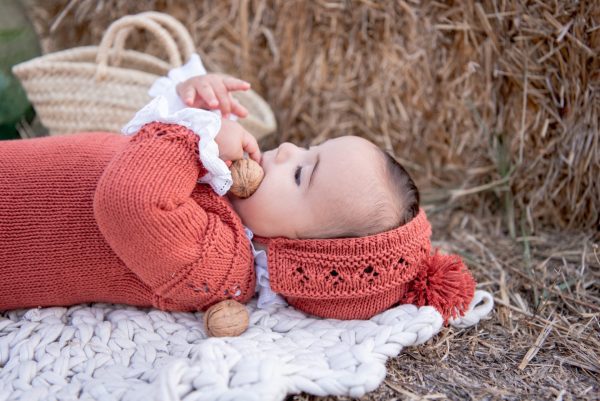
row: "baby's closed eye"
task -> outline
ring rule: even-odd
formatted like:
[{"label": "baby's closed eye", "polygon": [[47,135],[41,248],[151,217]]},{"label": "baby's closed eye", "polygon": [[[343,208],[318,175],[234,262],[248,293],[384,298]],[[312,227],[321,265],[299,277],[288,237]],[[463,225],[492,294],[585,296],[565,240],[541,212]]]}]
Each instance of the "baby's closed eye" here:
[{"label": "baby's closed eye", "polygon": [[295,171],[294,178],[295,176],[295,180],[298,186],[300,186],[301,180],[301,173],[302,167],[300,166],[298,166]]}]

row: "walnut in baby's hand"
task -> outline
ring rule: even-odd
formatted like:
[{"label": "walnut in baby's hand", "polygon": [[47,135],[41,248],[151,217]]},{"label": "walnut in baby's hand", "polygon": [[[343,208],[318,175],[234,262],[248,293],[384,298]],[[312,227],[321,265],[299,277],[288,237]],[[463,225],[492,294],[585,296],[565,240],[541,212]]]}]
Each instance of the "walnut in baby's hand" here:
[{"label": "walnut in baby's hand", "polygon": [[178,84],[176,88],[178,95],[187,106],[209,110],[220,110],[224,118],[228,118],[231,113],[243,118],[248,115],[247,109],[240,104],[231,94],[231,92],[240,91],[245,91],[250,89],[250,83],[224,74],[206,74],[192,77]]},{"label": "walnut in baby's hand", "polygon": [[230,167],[233,183],[230,189],[231,193],[241,198],[246,198],[252,195],[258,188],[264,177],[264,172],[261,166],[252,159],[241,159],[234,161]]},{"label": "walnut in baby's hand", "polygon": [[[262,168],[259,164],[261,160],[261,153],[256,138],[252,135],[239,124],[233,121],[226,119],[221,119],[221,128],[215,139],[219,149],[219,158],[225,161],[234,161],[230,167],[232,173],[233,183],[231,190],[234,195],[244,198],[250,196],[258,187],[264,175]],[[244,152],[248,153],[250,159],[244,159]]]}]

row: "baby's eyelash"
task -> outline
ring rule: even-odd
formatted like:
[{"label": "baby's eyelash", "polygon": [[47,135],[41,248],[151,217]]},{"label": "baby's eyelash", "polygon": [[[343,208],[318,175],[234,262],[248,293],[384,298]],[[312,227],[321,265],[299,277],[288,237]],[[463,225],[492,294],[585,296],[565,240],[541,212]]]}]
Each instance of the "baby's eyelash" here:
[{"label": "baby's eyelash", "polygon": [[298,166],[295,171],[295,175],[294,175],[297,185],[300,185],[300,178],[302,166]]}]

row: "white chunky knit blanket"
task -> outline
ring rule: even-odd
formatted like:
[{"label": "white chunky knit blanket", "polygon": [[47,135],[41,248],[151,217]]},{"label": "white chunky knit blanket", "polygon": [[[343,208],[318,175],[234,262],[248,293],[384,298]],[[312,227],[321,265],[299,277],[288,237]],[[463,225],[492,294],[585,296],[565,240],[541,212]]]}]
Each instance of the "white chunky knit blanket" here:
[{"label": "white chunky knit blanket", "polygon": [[[344,395],[359,397],[378,387],[386,376],[385,363],[387,358],[397,356],[403,347],[423,343],[440,331],[443,319],[434,308],[403,305],[388,310],[368,320],[345,321],[313,318],[289,306],[273,305],[266,309],[257,309],[256,297],[247,305],[250,315],[250,327],[239,337],[207,338],[202,322],[203,313],[172,313],[128,306],[99,303],[79,305],[68,308],[56,307],[0,312],[0,400],[187,400],[282,400],[289,394],[304,392],[316,395]],[[453,326],[466,327],[475,324],[493,308],[493,299],[488,292],[477,291],[468,313],[463,318],[451,321]]]}]

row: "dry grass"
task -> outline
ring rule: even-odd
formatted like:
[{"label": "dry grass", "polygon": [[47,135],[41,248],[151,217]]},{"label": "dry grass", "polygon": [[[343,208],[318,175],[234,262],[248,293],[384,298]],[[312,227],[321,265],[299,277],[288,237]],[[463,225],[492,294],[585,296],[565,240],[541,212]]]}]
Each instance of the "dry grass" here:
[{"label": "dry grass", "polygon": [[530,233],[543,226],[570,228],[597,228],[600,223],[600,153],[599,134],[600,108],[600,3],[596,1],[530,1],[502,0],[441,2],[408,0],[392,1],[219,1],[151,0],[136,2],[121,0],[26,0],[46,51],[99,42],[103,29],[120,16],[151,9],[169,12],[190,27],[200,53],[210,67],[241,76],[262,93],[275,110],[280,129],[270,144],[288,140],[304,145],[347,134],[360,135],[393,152],[410,169],[422,189],[436,189],[433,198],[488,213],[503,213],[506,217],[504,225],[513,237],[520,234],[522,225]]},{"label": "dry grass", "polygon": [[[443,2],[410,0],[388,1],[216,1],[148,0],[140,3],[123,0],[26,0],[46,51],[98,42],[104,28],[118,16],[151,9],[169,12],[190,27],[201,55],[211,70],[219,69],[248,79],[273,107],[281,130],[261,143],[265,148],[287,139],[306,146],[347,133],[363,136],[394,153],[419,182],[433,227],[435,245],[462,255],[477,277],[478,287],[492,292],[498,302],[492,319],[466,330],[447,329],[423,346],[408,349],[388,363],[387,381],[362,400],[415,399],[600,399],[600,298],[599,277],[600,143],[600,3],[596,1],[531,1],[501,0]],[[300,394],[287,400],[342,400],[346,397],[316,397]],[[148,52],[161,52],[149,42]]]}]

